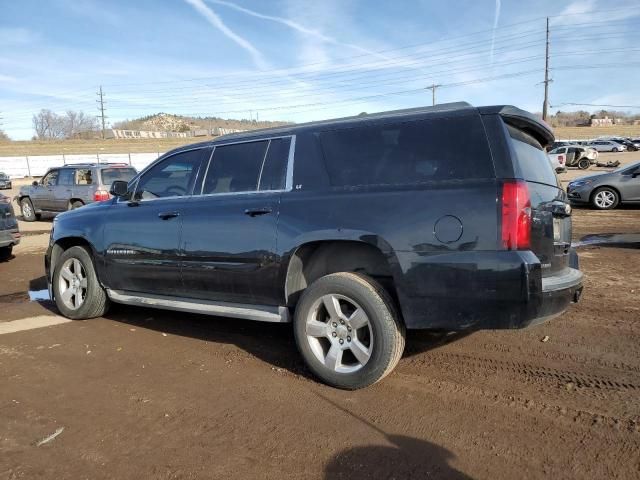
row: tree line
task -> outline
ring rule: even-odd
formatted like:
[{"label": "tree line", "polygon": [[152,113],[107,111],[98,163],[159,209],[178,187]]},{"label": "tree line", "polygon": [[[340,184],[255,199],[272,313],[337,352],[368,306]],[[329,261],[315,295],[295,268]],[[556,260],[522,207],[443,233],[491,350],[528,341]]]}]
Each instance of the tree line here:
[{"label": "tree line", "polygon": [[99,130],[99,124],[97,118],[86,114],[81,111],[68,110],[63,114],[59,114],[47,109],[42,109],[39,113],[33,115],[32,122],[35,134],[34,139],[44,140],[65,139],[84,137],[93,137]]}]

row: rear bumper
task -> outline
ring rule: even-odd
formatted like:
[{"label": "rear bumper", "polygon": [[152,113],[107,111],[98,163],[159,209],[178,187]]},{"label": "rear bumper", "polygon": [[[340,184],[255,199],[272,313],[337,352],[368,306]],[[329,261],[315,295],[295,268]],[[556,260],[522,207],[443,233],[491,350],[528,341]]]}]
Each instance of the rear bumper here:
[{"label": "rear bumper", "polygon": [[578,260],[575,250],[571,252],[571,265],[555,275],[543,278],[539,261],[533,252],[464,252],[448,254],[446,264],[423,257],[421,265],[413,264],[407,275],[409,282],[399,289],[398,295],[402,312],[407,328],[416,329],[469,330],[522,328],[543,322],[561,314],[573,303],[579,301],[582,291],[583,276],[578,267]]}]

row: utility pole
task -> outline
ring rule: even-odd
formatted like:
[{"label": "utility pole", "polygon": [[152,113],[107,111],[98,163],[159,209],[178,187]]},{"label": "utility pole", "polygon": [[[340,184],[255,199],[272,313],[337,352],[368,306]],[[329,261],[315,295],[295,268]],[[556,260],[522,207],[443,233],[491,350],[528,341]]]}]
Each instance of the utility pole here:
[{"label": "utility pole", "polygon": [[433,84],[430,86],[425,88],[432,90],[432,104],[434,107],[436,103],[435,99],[435,96],[436,88],[440,87],[442,85],[438,84]]},{"label": "utility pole", "polygon": [[545,61],[544,90],[544,96],[542,116],[543,120],[546,121],[548,113],[548,87],[551,80],[549,78],[549,47],[550,43],[549,38],[549,16],[546,19],[546,50]]},{"label": "utility pole", "polygon": [[101,131],[103,140],[105,137],[105,120],[104,97],[102,87],[101,85],[98,92],[97,93],[98,97],[99,97],[97,101],[99,105],[99,109],[100,113],[99,117],[101,118],[101,123],[102,129]]}]

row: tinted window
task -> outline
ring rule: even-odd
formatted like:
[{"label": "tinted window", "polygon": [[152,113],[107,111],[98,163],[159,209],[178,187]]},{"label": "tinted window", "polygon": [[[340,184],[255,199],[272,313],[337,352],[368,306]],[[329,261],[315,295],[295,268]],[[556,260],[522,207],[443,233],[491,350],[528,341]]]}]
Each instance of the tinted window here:
[{"label": "tinted window", "polygon": [[77,185],[89,185],[93,184],[93,177],[91,169],[85,169],[78,169],[76,172],[76,178],[75,180]]},{"label": "tinted window", "polygon": [[59,171],[55,170],[50,172],[43,178],[42,183],[43,185],[48,186],[52,186],[56,185],[58,176],[58,172]]},{"label": "tinted window", "polygon": [[493,167],[482,123],[478,117],[456,117],[345,129],[320,133],[320,137],[331,184],[337,186],[388,184],[404,184],[457,179],[488,178],[493,176]]},{"label": "tinted window", "polygon": [[117,167],[115,168],[106,168],[101,170],[102,184],[105,185],[110,186],[114,181],[119,180],[128,182],[135,176],[137,172],[134,168],[121,168]]},{"label": "tinted window", "polygon": [[508,125],[515,154],[522,178],[529,181],[557,186],[558,182],[549,158],[540,145],[534,138],[523,132]]},{"label": "tinted window", "polygon": [[64,185],[69,186],[74,184],[74,182],[75,170],[71,169],[62,169],[59,173],[58,185]]},{"label": "tinted window", "polygon": [[169,157],[154,166],[141,177],[138,183],[135,194],[135,200],[141,200],[168,197],[183,196],[189,194],[198,171],[202,150],[199,149],[176,154]]},{"label": "tinted window", "polygon": [[265,157],[268,141],[257,141],[224,146],[217,146],[214,151],[205,180],[202,193],[209,194],[255,191],[257,190],[259,176]]},{"label": "tinted window", "polygon": [[289,138],[278,138],[270,141],[265,162],[260,175],[259,186],[259,190],[280,190],[285,189],[286,175],[291,139]]}]

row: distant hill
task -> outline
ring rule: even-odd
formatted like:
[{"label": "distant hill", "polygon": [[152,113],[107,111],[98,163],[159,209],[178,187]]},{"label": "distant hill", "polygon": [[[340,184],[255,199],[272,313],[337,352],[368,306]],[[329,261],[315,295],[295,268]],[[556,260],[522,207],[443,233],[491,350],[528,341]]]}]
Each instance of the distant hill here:
[{"label": "distant hill", "polygon": [[160,131],[183,132],[200,129],[211,129],[218,127],[233,129],[246,130],[274,127],[290,124],[290,122],[274,121],[260,121],[244,119],[239,120],[233,119],[224,119],[216,117],[192,117],[162,113],[151,115],[135,119],[118,122],[113,123],[113,129],[152,131]]}]

